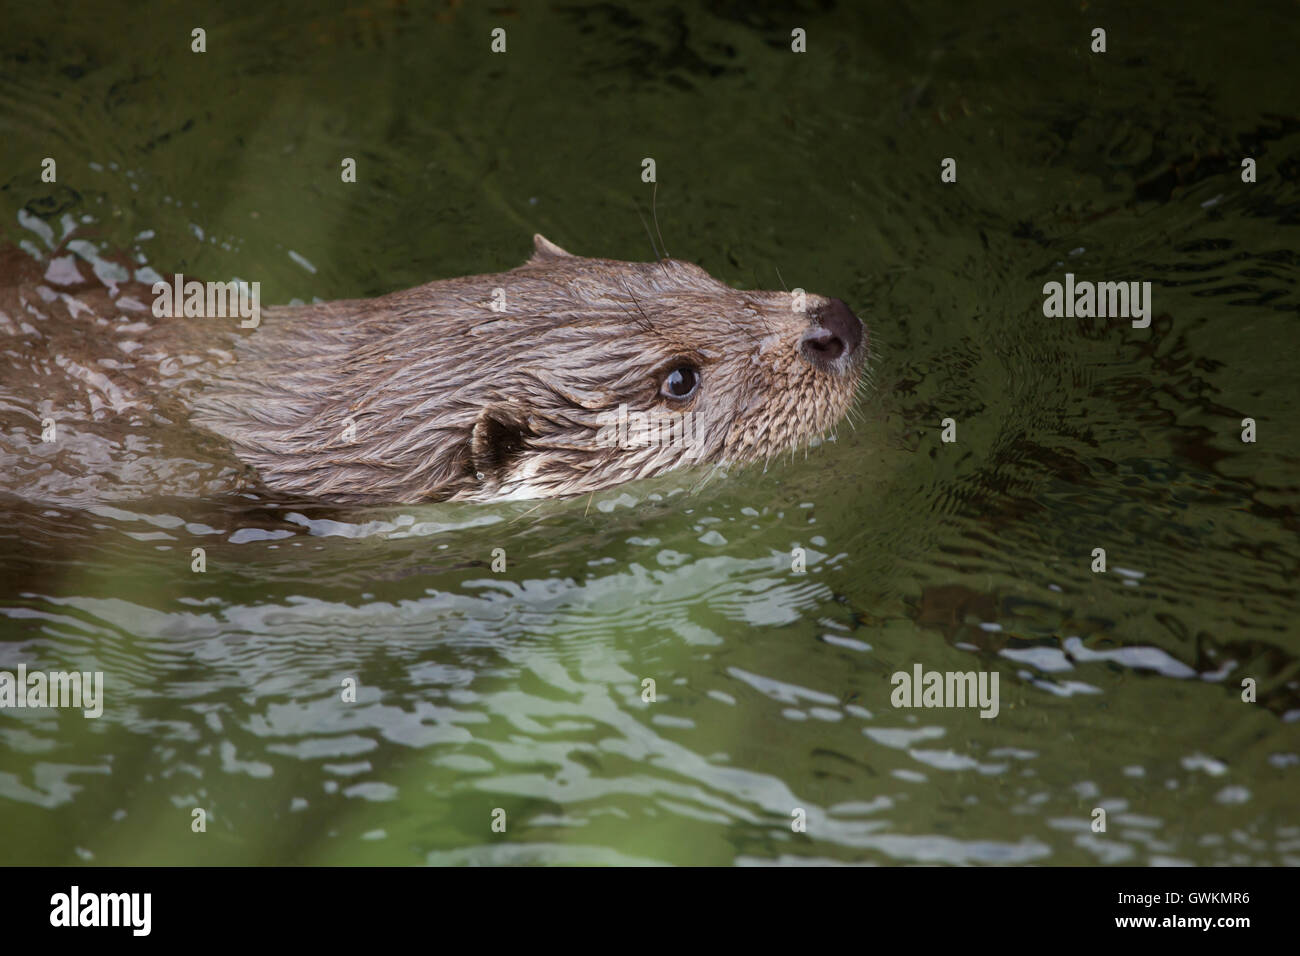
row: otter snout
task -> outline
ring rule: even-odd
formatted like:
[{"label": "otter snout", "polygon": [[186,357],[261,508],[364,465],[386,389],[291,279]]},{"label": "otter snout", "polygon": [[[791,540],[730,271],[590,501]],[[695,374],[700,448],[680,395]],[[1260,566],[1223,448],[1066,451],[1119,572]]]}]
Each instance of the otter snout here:
[{"label": "otter snout", "polygon": [[[830,372],[843,370],[856,357],[863,344],[864,338],[863,324],[841,299],[830,299],[827,303],[810,313],[810,319],[814,324],[804,333],[799,346],[802,356],[818,370]],[[848,361],[840,361],[847,356]]]}]

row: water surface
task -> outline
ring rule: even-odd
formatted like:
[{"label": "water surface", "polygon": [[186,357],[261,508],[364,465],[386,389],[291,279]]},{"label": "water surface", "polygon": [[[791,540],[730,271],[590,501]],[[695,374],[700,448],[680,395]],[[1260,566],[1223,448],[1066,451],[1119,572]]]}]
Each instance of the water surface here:
[{"label": "water surface", "polygon": [[[108,684],[102,718],[61,710],[0,712],[0,861],[22,863],[775,863],[1300,864],[1299,541],[1296,237],[1300,159],[1293,4],[825,4],[717,3],[704,4],[229,4],[207,9],[103,2],[93,11],[7,5],[0,48],[0,230],[36,255],[75,230],[85,258],[127,249],[142,269],[261,281],[264,303],[375,295],[445,276],[500,271],[524,260],[534,231],[579,254],[641,260],[653,255],[638,211],[658,223],[668,251],[739,287],[800,287],[845,299],[871,328],[871,381],[853,419],[820,448],[724,476],[683,473],[574,501],[348,510],[254,498],[0,503],[0,668],[103,670]],[[1042,286],[1065,275],[1153,283],[1154,321],[1044,318]],[[1000,713],[891,707],[892,673],[924,669],[998,673]],[[657,161],[655,216],[640,162]],[[39,182],[43,157],[58,157],[59,183]],[[1093,27],[1108,29],[1109,53],[1088,52]],[[339,182],[342,156],[358,159],[358,183]],[[208,53],[188,52],[193,27],[207,28]],[[942,158],[958,159],[958,183],[939,182]],[[488,53],[495,26],[507,29],[507,54]],[[792,28],[807,30],[808,53],[789,52]],[[1258,161],[1258,182],[1241,182],[1241,158]],[[791,572],[792,548],[806,550],[807,573]],[[939,441],[944,418],[957,422],[957,443]],[[207,572],[191,571],[192,548],[206,549]],[[191,832],[193,809],[206,810],[207,833]],[[1242,443],[1242,419],[1257,422],[1258,441]]]}]

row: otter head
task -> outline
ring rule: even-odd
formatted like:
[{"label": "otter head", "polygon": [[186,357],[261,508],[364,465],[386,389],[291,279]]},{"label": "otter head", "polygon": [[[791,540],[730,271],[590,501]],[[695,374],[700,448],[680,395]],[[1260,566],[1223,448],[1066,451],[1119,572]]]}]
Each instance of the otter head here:
[{"label": "otter head", "polygon": [[537,235],[534,254],[524,265],[505,273],[444,280],[374,299],[325,303],[264,312],[262,327],[241,345],[238,361],[215,381],[197,405],[196,422],[224,436],[269,488],[345,501],[494,500],[578,495],[691,464],[742,463],[766,459],[810,441],[837,423],[850,407],[867,348],[864,327],[843,301],[822,296],[732,289],[693,264],[669,259],[643,264],[575,256]]},{"label": "otter head", "polygon": [[865,357],[867,338],[862,323],[842,300],[810,294],[735,290],[696,265],[672,259],[640,264],[573,256],[539,235],[529,263],[505,275],[506,312],[482,322],[473,334],[483,337],[507,336],[513,344],[513,366],[488,385],[491,393],[472,432],[471,455],[475,476],[489,497],[545,497],[589,491],[697,463],[744,463],[767,458],[806,443],[835,425],[850,407]]}]

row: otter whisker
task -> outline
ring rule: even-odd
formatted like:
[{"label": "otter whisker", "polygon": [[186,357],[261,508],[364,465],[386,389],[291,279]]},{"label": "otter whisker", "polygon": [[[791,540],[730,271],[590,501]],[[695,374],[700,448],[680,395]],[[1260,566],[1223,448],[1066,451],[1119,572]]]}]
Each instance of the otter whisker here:
[{"label": "otter whisker", "polygon": [[744,325],[740,325],[739,327],[743,334],[749,337],[750,341],[756,346],[760,344],[760,339],[756,336]]},{"label": "otter whisker", "polygon": [[713,465],[697,484],[692,487],[689,493],[693,495],[697,494],[715,477],[725,469],[726,466],[724,462],[713,463]]},{"label": "otter whisker", "polygon": [[653,216],[656,232],[659,237],[660,246],[663,250],[664,258],[670,258],[659,227],[656,204],[657,196],[657,180],[652,191],[652,218]]},{"label": "otter whisker", "polygon": [[643,315],[639,316],[635,314],[624,305],[620,303],[619,308],[629,319],[633,324],[650,332],[655,332],[652,326],[648,325],[648,318]]},{"label": "otter whisker", "polygon": [[656,260],[660,260],[665,257],[660,255],[659,247],[655,244],[655,240],[648,223],[645,219],[639,207],[639,203],[636,203],[634,207],[651,243],[653,252]]},{"label": "otter whisker", "polygon": [[541,508],[545,504],[545,500],[542,500],[535,506],[527,511],[520,514],[511,519],[509,523],[513,523],[531,514]]},{"label": "otter whisker", "polygon": [[644,328],[649,332],[656,335],[661,335],[641,305],[624,278],[620,276],[620,280],[625,291],[632,300],[637,310],[640,314],[644,321]]}]

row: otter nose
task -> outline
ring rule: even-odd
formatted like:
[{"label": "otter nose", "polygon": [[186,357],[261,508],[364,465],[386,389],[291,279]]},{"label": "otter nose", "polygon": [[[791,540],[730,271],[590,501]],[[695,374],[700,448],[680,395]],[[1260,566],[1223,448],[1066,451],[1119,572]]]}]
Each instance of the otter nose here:
[{"label": "otter nose", "polygon": [[863,341],[863,325],[842,300],[832,298],[828,303],[811,313],[810,317],[815,324],[805,332],[800,342],[800,349],[805,358],[816,367],[824,371],[830,371],[834,363],[842,356],[855,354]]}]

